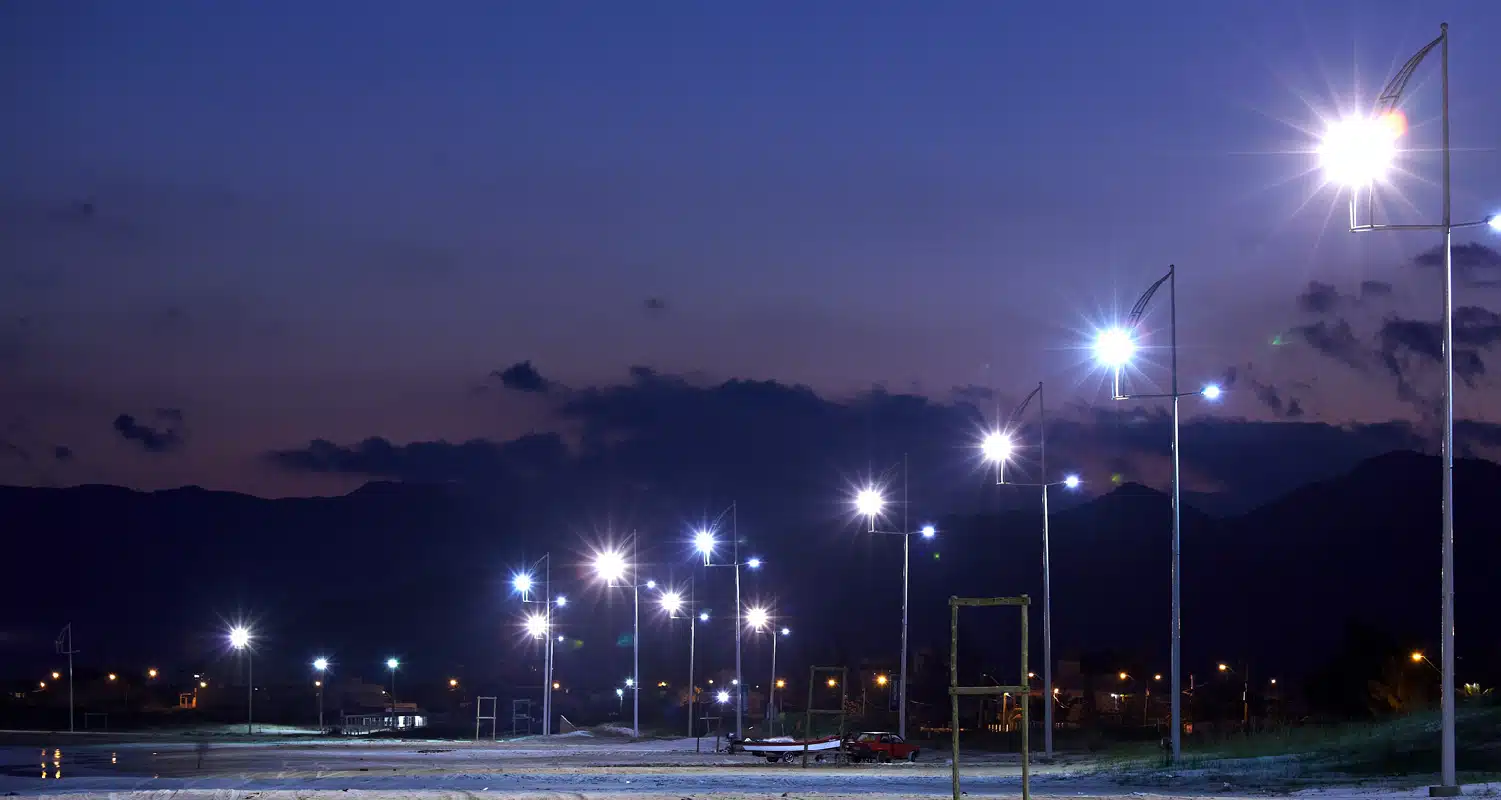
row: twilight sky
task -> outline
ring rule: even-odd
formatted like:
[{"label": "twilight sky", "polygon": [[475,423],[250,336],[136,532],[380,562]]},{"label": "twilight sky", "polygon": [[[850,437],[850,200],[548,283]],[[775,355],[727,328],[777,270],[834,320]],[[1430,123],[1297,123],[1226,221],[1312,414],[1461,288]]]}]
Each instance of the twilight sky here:
[{"label": "twilight sky", "polygon": [[[529,359],[547,380],[578,389],[626,382],[632,364],[710,384],[735,377],[805,384],[836,402],[878,385],[951,403],[956,387],[983,386],[1015,399],[1041,379],[1064,415],[1111,403],[1081,344],[1174,262],[1180,266],[1180,330],[1186,379],[1237,377],[1217,417],[1344,424],[1423,419],[1440,385],[1429,334],[1439,309],[1438,273],[1424,258],[1436,235],[1349,235],[1342,200],[1313,170],[1314,133],[1341,109],[1361,109],[1404,60],[1450,23],[1456,220],[1501,212],[1501,62],[1493,53],[1501,6],[1490,2],[784,2],[88,2],[34,0],[0,7],[0,60],[8,116],[0,134],[0,483],[119,483],[144,489],[193,484],[273,495],[342,492],[365,475],[293,470],[265,453],[329,442],[505,439],[561,424],[544,392],[505,391],[494,372]],[[1462,360],[1461,417],[1501,423],[1501,395],[1485,373],[1485,351],[1500,341],[1501,242],[1486,232],[1458,238]],[[1410,154],[1386,197],[1392,222],[1438,217],[1437,58],[1409,86]],[[1154,302],[1153,335],[1166,333],[1165,295]],[[1135,379],[1165,381],[1160,362]]]}]

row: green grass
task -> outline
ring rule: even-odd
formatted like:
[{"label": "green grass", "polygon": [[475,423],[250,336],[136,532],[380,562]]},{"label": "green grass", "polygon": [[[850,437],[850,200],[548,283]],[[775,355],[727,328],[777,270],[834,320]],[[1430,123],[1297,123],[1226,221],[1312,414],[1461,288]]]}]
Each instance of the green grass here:
[{"label": "green grass", "polygon": [[[1357,782],[1379,778],[1417,785],[1434,777],[1440,769],[1439,715],[1435,712],[1424,712],[1376,722],[1300,727],[1249,736],[1231,735],[1218,740],[1186,742],[1182,765],[1166,771],[1159,748],[1131,745],[1113,749],[1099,761],[1100,771],[1137,781],[1167,780],[1170,775],[1191,771],[1202,781],[1268,788],[1290,788],[1332,782]],[[1457,741],[1456,764],[1462,782],[1493,780],[1501,771],[1501,707],[1461,709],[1456,724]]]}]

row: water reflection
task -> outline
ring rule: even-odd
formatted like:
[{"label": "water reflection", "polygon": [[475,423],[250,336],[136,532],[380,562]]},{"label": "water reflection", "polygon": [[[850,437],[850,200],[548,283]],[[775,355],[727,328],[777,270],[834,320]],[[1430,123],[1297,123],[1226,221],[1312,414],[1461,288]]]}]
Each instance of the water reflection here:
[{"label": "water reflection", "polygon": [[45,780],[49,778],[58,779],[62,778],[61,771],[61,749],[54,749],[51,754],[50,764],[53,770],[49,776],[49,766],[48,751],[44,748],[41,752],[41,778]]}]

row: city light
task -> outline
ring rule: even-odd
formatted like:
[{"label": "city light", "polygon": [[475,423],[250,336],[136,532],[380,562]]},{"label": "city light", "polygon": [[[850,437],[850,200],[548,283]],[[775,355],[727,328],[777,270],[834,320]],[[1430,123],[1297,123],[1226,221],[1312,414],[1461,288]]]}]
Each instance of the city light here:
[{"label": "city light", "polygon": [[865,488],[857,493],[855,500],[855,505],[859,514],[868,517],[874,517],[880,514],[884,504],[884,500],[880,492],[873,488]]},{"label": "city light", "polygon": [[229,642],[232,647],[237,650],[246,648],[249,644],[251,639],[251,635],[248,629],[242,626],[236,626],[229,631]]},{"label": "city light", "polygon": [[45,681],[41,681],[43,682],[39,682],[39,689],[45,689],[47,685]]},{"label": "city light", "polygon": [[399,659],[392,657],[386,660],[385,664],[388,669],[394,671],[399,667]]},{"label": "city light", "polygon": [[936,536],[936,528],[932,525],[924,525],[920,530],[921,535],[925,538],[929,538],[930,539]]},{"label": "city light", "polygon": [[727,704],[730,699],[730,693],[725,690],[720,690],[716,695],[716,701],[721,704]]},{"label": "city light", "polygon": [[829,688],[833,688],[837,686],[837,680],[833,678],[829,678],[827,681],[827,685]]},{"label": "city light", "polygon": [[747,560],[746,565],[750,570],[759,569],[762,565],[762,560],[757,557],[752,557]]},{"label": "city light", "polygon": [[1219,399],[1222,393],[1221,388],[1215,384],[1208,384],[1202,389],[1201,393],[1203,397],[1211,401]]},{"label": "city light", "polygon": [[314,684],[315,687],[321,687],[322,685],[322,681],[320,680],[315,679]]},{"label": "city light", "polygon": [[1396,142],[1406,128],[1405,119],[1400,112],[1392,112],[1378,117],[1355,117],[1342,120],[1330,126],[1317,150],[1320,162],[1329,180],[1341,186],[1357,188],[1367,186],[1384,177],[1390,168],[1397,152]]},{"label": "city light", "polygon": [[785,679],[777,679],[775,683],[776,688],[781,689],[785,689],[786,685]]},{"label": "city light", "polygon": [[625,687],[631,688],[635,686],[635,682],[633,678],[627,678],[625,681]]},{"label": "city light", "polygon": [[456,678],[452,678],[448,681],[450,688],[456,688],[458,685],[458,681]]},{"label": "city light", "polygon": [[1223,672],[1227,672],[1229,669],[1228,665],[1220,662],[1217,666],[1218,671]]},{"label": "city light", "polygon": [[982,456],[989,461],[999,463],[1009,459],[1014,445],[1009,435],[1003,432],[995,431],[986,435],[982,441],[981,446]]},{"label": "city light", "polygon": [[329,666],[328,658],[320,657],[314,660],[313,664],[313,668],[319,672],[323,672],[327,670]]},{"label": "city light", "polygon": [[779,633],[783,636],[790,636],[790,628],[786,627],[782,627]]},{"label": "city light", "polygon": [[[888,682],[887,676],[883,674],[876,676],[875,682],[880,686],[886,686]],[[834,685],[831,679],[830,686]]]},{"label": "city light", "polygon": [[703,622],[707,622],[711,616],[709,614],[706,610],[705,612],[701,612],[699,616],[699,620]]},{"label": "city light", "polygon": [[1075,489],[1080,486],[1081,480],[1079,476],[1075,474],[1069,474],[1064,478],[1063,485],[1069,489]]},{"label": "city light", "polygon": [[149,668],[147,672],[148,678],[155,679],[158,675],[158,670],[154,668]]},{"label": "city light", "polygon": [[1128,676],[1126,672],[1123,671],[1118,674],[1119,680],[1123,681],[1127,680]]},{"label": "city light", "polygon": [[1501,233],[1501,214],[1497,214],[1489,218],[1488,225],[1491,229]]},{"label": "city light", "polygon": [[655,580],[648,580],[645,585],[647,589],[655,590],[657,585]]},{"label": "city light", "polygon": [[680,594],[674,591],[663,592],[660,602],[662,608],[670,614],[676,614],[681,608],[683,604],[683,600]]},{"label": "city light", "polygon": [[[1415,663],[1420,662],[1424,659],[1424,654],[1420,651],[1413,651],[1410,656],[1411,660]],[[1222,665],[1221,669],[1225,668]]]},{"label": "city light", "polygon": [[555,681],[552,685],[553,690],[561,690],[561,682]]},{"label": "city light", "polygon": [[531,575],[524,573],[519,573],[514,576],[512,580],[512,585],[515,591],[523,595],[527,595],[531,591],[534,582]]},{"label": "city light", "polygon": [[769,614],[767,610],[763,608],[751,608],[746,611],[745,618],[748,626],[757,630],[763,629],[769,623]]},{"label": "city light", "polygon": [[50,674],[53,680],[59,680],[61,676],[59,672],[54,671]]},{"label": "city light", "polygon": [[547,632],[547,619],[545,615],[538,613],[534,613],[527,616],[524,625],[527,634],[534,638],[539,639],[544,637]]},{"label": "city light", "polygon": [[114,673],[110,673],[107,675],[107,679],[112,682],[117,680],[117,675]]},{"label": "city light", "polygon": [[556,606],[561,608],[566,606],[568,601],[565,595],[559,595],[555,600]]},{"label": "city light", "polygon": [[700,530],[695,534],[694,541],[694,546],[696,551],[706,556],[711,555],[717,543],[716,538],[709,530]]},{"label": "city light", "polygon": [[626,569],[625,559],[622,554],[614,551],[606,551],[596,555],[594,563],[594,569],[599,576],[610,582],[618,581],[624,576]]},{"label": "city light", "polygon": [[199,688],[207,688],[208,684],[206,681],[200,681],[199,684]]},{"label": "city light", "polygon": [[1101,332],[1097,337],[1094,347],[1096,358],[1104,365],[1117,369],[1126,365],[1135,354],[1136,346],[1129,332],[1121,328],[1112,328]]}]

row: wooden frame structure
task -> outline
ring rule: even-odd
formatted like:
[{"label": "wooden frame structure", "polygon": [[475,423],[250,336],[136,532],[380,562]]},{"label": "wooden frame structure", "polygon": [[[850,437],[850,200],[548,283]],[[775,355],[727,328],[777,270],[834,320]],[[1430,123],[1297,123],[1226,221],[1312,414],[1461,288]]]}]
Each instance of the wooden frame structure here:
[{"label": "wooden frame structure", "polygon": [[[1028,668],[1028,612],[1031,598],[1027,595],[1012,597],[972,598],[950,597],[948,602],[951,613],[951,643],[949,661],[949,692],[951,703],[951,721],[952,754],[951,769],[953,800],[961,800],[960,774],[960,731],[959,700],[960,696],[994,696],[1013,693],[1022,698],[1021,755],[1022,800],[1030,800],[1029,743],[1031,689]],[[1018,607],[1020,614],[1020,685],[959,686],[958,679],[959,608],[964,607],[1006,607]]]},{"label": "wooden frame structure", "polygon": [[[809,740],[813,735],[812,721],[815,714],[838,717],[839,736],[842,743],[847,734],[846,724],[848,693],[847,678],[848,668],[843,666],[811,666],[808,690],[808,701],[805,712],[805,721],[804,738]],[[815,709],[814,704],[814,692],[821,674],[836,675],[840,691],[839,706],[837,710],[829,709]],[[806,768],[808,764],[808,752],[805,745],[802,756],[802,766]],[[836,760],[843,759],[843,747],[836,752]]]}]

